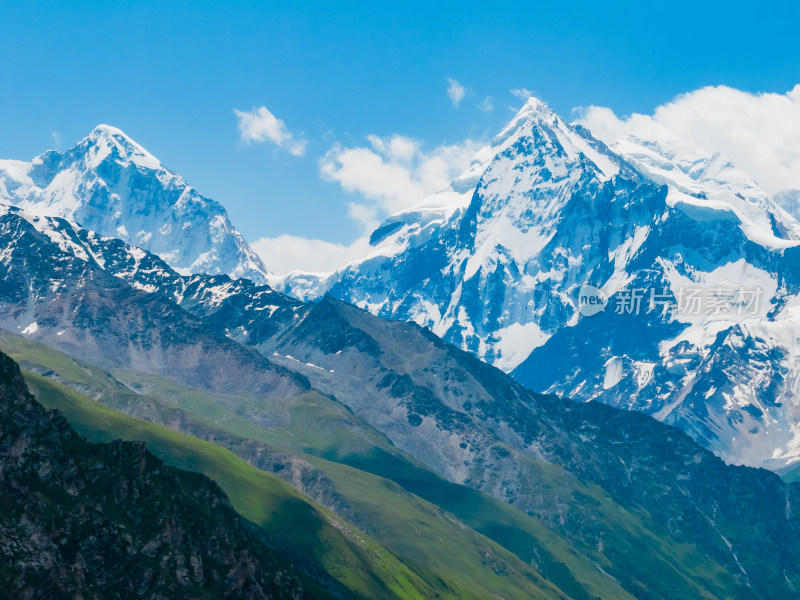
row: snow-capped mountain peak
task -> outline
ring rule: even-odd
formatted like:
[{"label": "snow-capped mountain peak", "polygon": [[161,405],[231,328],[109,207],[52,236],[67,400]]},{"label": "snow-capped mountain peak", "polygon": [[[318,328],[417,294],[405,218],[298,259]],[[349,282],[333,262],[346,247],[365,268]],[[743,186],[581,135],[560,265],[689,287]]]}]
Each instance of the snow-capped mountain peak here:
[{"label": "snow-capped mountain peak", "polygon": [[[634,172],[585,130],[568,124],[538,98],[531,97],[493,140],[477,152],[467,170],[458,177],[445,189],[432,195],[419,204],[391,215],[373,233],[370,240],[371,251],[357,262],[396,255],[412,246],[417,246],[429,239],[427,232],[464,213],[472,201],[477,187],[505,188],[494,197],[503,204],[503,208],[484,206],[483,211],[512,211],[526,202],[524,198],[516,197],[510,188],[523,188],[532,180],[539,178],[554,182],[567,175],[575,176],[579,171],[602,182],[608,181],[623,169],[631,176]],[[327,289],[326,283],[305,290],[306,298],[320,295]],[[308,281],[307,274],[296,274],[293,282]],[[495,177],[496,172],[507,168],[509,176]],[[504,163],[492,171],[490,165]]]},{"label": "snow-capped mountain peak", "polygon": [[[307,299],[328,290],[378,314],[413,320],[498,366],[509,369],[523,360],[532,349],[545,342],[563,315],[569,320],[575,311],[569,293],[597,265],[624,244],[626,228],[642,227],[665,207],[657,185],[650,185],[647,192],[633,197],[631,191],[643,184],[638,173],[585,129],[568,124],[537,98],[530,98],[489,145],[479,150],[467,171],[448,188],[414,208],[392,216],[371,235],[371,252],[340,272],[309,285],[313,278],[297,275],[285,282],[287,290]],[[554,274],[564,269],[562,264],[583,265],[573,273],[557,279]],[[609,228],[608,220],[621,225],[622,232]],[[592,213],[603,213],[603,218],[592,222]],[[536,287],[540,295],[533,303],[530,297]]]},{"label": "snow-capped mountain peak", "polygon": [[619,166],[609,154],[603,144],[599,142],[589,135],[585,135],[585,131],[568,124],[543,102],[531,96],[501,132],[493,138],[492,145],[497,149],[495,155],[524,138],[540,141],[550,140],[548,145],[536,145],[535,150],[544,153],[548,152],[560,156],[564,163],[574,164],[584,160],[592,164],[597,170],[600,177],[607,180],[619,173]]},{"label": "snow-capped mountain peak", "polygon": [[0,200],[19,206],[29,213],[70,219],[99,234],[114,237],[159,255],[172,267],[183,273],[229,274],[233,277],[247,277],[259,283],[265,282],[268,272],[264,264],[233,226],[224,208],[217,202],[203,196],[178,175],[166,169],[157,158],[119,129],[108,125],[99,125],[75,146],[63,152],[50,150],[29,162],[0,160]]},{"label": "snow-capped mountain peak", "polygon": [[154,170],[158,170],[163,168],[159,160],[120,129],[106,124],[100,124],[85,138],[77,144],[76,149],[85,153],[88,163],[95,168],[107,157],[111,157],[118,161],[131,162],[143,168]]}]

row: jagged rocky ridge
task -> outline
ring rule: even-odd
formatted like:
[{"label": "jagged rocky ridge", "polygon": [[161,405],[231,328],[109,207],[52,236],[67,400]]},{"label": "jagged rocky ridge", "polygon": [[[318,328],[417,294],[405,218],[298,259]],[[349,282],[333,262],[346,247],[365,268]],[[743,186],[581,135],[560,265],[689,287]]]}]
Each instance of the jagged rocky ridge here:
[{"label": "jagged rocky ridge", "polygon": [[269,547],[256,527],[238,516],[216,484],[202,476],[165,467],[139,443],[90,444],[78,436],[59,413],[45,410],[28,392],[16,363],[0,352],[0,534],[0,587],[8,598],[184,598],[289,599],[330,597],[324,592],[307,593],[289,562]]},{"label": "jagged rocky ridge", "polygon": [[[679,432],[642,415],[620,411],[596,403],[580,404],[528,392],[499,371],[446,344],[417,325],[384,321],[329,297],[315,305],[290,300],[264,287],[220,277],[181,277],[161,261],[116,241],[96,237],[63,220],[49,219],[39,227],[60,232],[43,234],[20,211],[8,210],[1,229],[9,253],[3,258],[10,272],[23,281],[43,275],[35,298],[23,291],[18,298],[4,298],[4,315],[31,306],[36,329],[26,325],[27,335],[58,347],[67,348],[60,340],[84,327],[65,315],[60,319],[38,320],[37,307],[49,306],[57,292],[50,292],[60,260],[70,262],[82,251],[87,272],[78,281],[106,276],[148,292],[161,302],[178,303],[208,327],[235,337],[292,370],[302,372],[314,387],[334,396],[397,445],[450,480],[485,491],[536,517],[586,556],[606,562],[603,568],[637,598],[657,598],[673,592],[686,597],[795,598],[798,588],[797,489],[767,471],[730,467]],[[12,236],[24,229],[31,238],[16,248]],[[248,407],[247,415],[257,419],[265,404]],[[31,255],[32,239],[50,247]],[[658,548],[657,554],[643,555],[637,548]],[[74,279],[64,280],[66,287],[79,286]],[[694,569],[706,560],[702,574]]]},{"label": "jagged rocky ridge", "polygon": [[[104,261],[70,238],[76,232],[75,225],[63,220],[29,215],[14,207],[0,207],[0,236],[3,240],[0,298],[3,307],[0,322],[4,328],[33,335],[51,345],[104,367],[123,367],[171,377],[184,384],[227,393],[268,394],[276,398],[291,396],[309,389],[306,380],[276,365],[257,353],[231,341],[223,334],[210,330],[195,316],[158,296],[128,285],[103,267]],[[147,255],[142,251],[117,242],[110,242],[126,248],[132,257]],[[83,237],[99,241],[106,239],[84,231]],[[177,275],[166,264],[159,260],[162,270]]]}]

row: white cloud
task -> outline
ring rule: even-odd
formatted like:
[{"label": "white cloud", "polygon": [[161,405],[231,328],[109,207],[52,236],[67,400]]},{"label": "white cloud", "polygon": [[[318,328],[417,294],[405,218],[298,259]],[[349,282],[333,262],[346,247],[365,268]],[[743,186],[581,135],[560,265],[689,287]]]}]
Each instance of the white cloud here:
[{"label": "white cloud", "polygon": [[347,202],[347,216],[359,224],[363,232],[368,232],[373,230],[378,226],[380,222],[378,218],[378,207],[371,205],[354,202]]},{"label": "white cloud", "polygon": [[451,181],[468,167],[472,157],[482,144],[470,140],[450,145],[440,145],[427,153],[419,140],[399,135],[384,137],[369,135],[364,146],[346,147],[335,144],[320,161],[320,171],[323,178],[340,184],[345,191],[358,194],[359,198],[346,203],[348,217],[360,224],[363,235],[350,244],[341,244],[289,235],[258,239],[250,245],[260,256],[272,273],[279,277],[294,271],[321,273],[331,272],[364,255],[369,250],[368,235],[388,214],[418,204],[429,195],[447,187]]},{"label": "white cloud", "polygon": [[455,144],[438,146],[429,152],[425,151],[421,142],[412,138],[396,135],[383,138],[371,134],[367,139],[368,145],[353,147],[344,147],[337,144],[327,152],[320,162],[320,171],[323,178],[330,181],[338,182],[346,192],[360,194],[361,200],[348,203],[348,214],[362,225],[364,231],[368,231],[387,215],[418,204],[429,195],[445,188],[469,166],[472,157],[482,144],[469,139]]},{"label": "white cloud", "polygon": [[595,136],[609,144],[630,135],[647,140],[678,139],[691,141],[708,150],[717,150],[756,180],[765,191],[772,194],[785,189],[800,189],[800,83],[786,94],[772,93],[753,94],[724,86],[707,87],[683,95],[657,108],[652,115],[635,114],[621,120],[609,108],[592,106],[582,110],[579,122],[591,130]]},{"label": "white cloud", "polygon": [[349,245],[337,244],[321,240],[305,238],[289,235],[281,235],[273,238],[261,238],[250,244],[251,248],[259,255],[273,274],[277,276],[286,275],[293,271],[299,271],[315,273],[324,273],[333,271],[345,265],[350,261],[362,255],[368,249],[368,238],[364,237],[358,239]]},{"label": "white cloud", "polygon": [[249,111],[233,110],[238,120],[238,129],[243,143],[260,143],[269,141],[295,156],[301,156],[305,153],[307,141],[301,137],[297,138],[287,127],[283,120],[279,119],[264,106],[254,107]]},{"label": "white cloud", "polygon": [[521,88],[515,88],[508,91],[517,98],[523,101],[527,101],[531,97],[535,96],[534,92],[523,87]]},{"label": "white cloud", "polygon": [[360,224],[363,235],[350,244],[341,244],[289,235],[258,239],[250,245],[260,256],[272,273],[279,277],[294,271],[325,273],[339,269],[351,261],[364,255],[369,249],[368,236],[388,214],[416,205],[430,195],[445,188],[468,167],[473,156],[482,144],[471,140],[449,145],[441,145],[427,152],[419,140],[399,135],[384,137],[369,135],[365,146],[347,147],[337,145],[330,149],[320,161],[320,171],[323,178],[340,184],[345,191],[359,195],[358,199],[346,203],[348,217]]},{"label": "white cloud", "polygon": [[466,91],[465,87],[453,78],[447,77],[448,85],[447,93],[454,107],[458,107],[465,95]]},{"label": "white cloud", "polygon": [[51,138],[54,149],[60,149],[62,144],[62,137],[59,131],[52,130],[51,133]]},{"label": "white cloud", "polygon": [[477,105],[478,109],[484,112],[490,112],[494,110],[494,105],[490,96],[487,96],[482,102]]}]

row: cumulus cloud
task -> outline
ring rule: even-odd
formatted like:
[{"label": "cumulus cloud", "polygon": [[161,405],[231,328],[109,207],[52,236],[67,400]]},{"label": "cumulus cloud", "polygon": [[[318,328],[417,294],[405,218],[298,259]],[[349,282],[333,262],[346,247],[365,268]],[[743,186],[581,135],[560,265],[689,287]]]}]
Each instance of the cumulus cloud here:
[{"label": "cumulus cloud", "polygon": [[371,230],[376,223],[389,214],[418,204],[429,195],[445,188],[470,165],[471,158],[482,144],[469,139],[452,145],[441,145],[427,152],[419,140],[399,135],[384,137],[369,135],[366,145],[351,147],[336,145],[327,152],[320,162],[320,172],[324,179],[339,183],[346,192],[358,194],[362,198],[348,204],[348,214],[362,225],[365,231]]},{"label": "cumulus cloud", "polygon": [[347,245],[289,235],[282,235],[272,238],[262,237],[249,245],[260,256],[271,272],[277,276],[286,275],[293,271],[298,271],[316,273],[324,273],[333,271],[345,265],[350,261],[362,255],[368,249],[368,237],[362,237]]},{"label": "cumulus cloud", "polygon": [[620,118],[609,108],[593,106],[580,110],[579,122],[592,131],[595,136],[610,144],[627,136],[634,136],[647,140],[675,139],[692,141],[702,148],[719,151],[758,182],[765,191],[771,194],[787,189],[800,189],[800,83],[786,94],[774,93],[753,94],[724,86],[706,87],[680,96],[656,109],[652,115],[634,114],[626,118]]},{"label": "cumulus cloud", "polygon": [[477,105],[478,109],[484,112],[490,112],[494,110],[494,105],[492,100],[490,96],[487,96],[482,102]]},{"label": "cumulus cloud", "polygon": [[454,107],[458,107],[465,95],[466,91],[465,87],[459,83],[456,79],[448,77],[447,79],[448,85],[447,93]]},{"label": "cumulus cloud", "polygon": [[300,137],[296,137],[287,127],[284,121],[278,118],[264,106],[254,107],[249,111],[242,111],[233,109],[238,121],[238,127],[241,141],[248,144],[253,143],[262,143],[268,141],[296,156],[302,156],[305,152],[308,141]]}]

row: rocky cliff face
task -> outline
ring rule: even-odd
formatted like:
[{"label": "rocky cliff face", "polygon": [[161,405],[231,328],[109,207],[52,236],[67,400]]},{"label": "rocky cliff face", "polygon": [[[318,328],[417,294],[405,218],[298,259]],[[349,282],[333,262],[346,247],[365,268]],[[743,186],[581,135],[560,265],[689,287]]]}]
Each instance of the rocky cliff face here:
[{"label": "rocky cliff face", "polygon": [[78,437],[58,413],[45,411],[28,393],[16,363],[0,353],[0,568],[0,586],[7,598],[147,598],[152,599],[183,598],[292,599],[328,596],[304,593],[300,579],[286,560],[269,548],[255,526],[238,517],[218,487],[203,476],[169,469],[147,452],[142,443],[91,444]]}]

